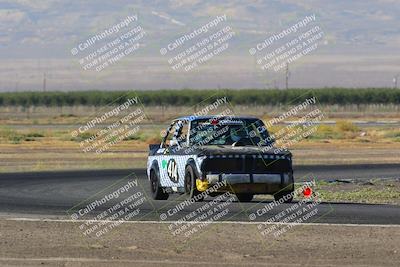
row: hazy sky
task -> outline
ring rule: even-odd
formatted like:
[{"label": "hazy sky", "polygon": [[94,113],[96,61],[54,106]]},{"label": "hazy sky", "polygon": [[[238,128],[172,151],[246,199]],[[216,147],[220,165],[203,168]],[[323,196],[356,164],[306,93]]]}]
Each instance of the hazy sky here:
[{"label": "hazy sky", "polygon": [[286,80],[286,62],[288,62],[288,87],[327,87],[331,86],[358,87],[391,87],[395,76],[400,73],[400,54],[398,48],[400,44],[400,2],[395,0],[324,1],[310,0],[230,1],[171,0],[167,1],[106,1],[16,0],[0,1],[0,91],[56,90],[193,88],[284,88]]}]

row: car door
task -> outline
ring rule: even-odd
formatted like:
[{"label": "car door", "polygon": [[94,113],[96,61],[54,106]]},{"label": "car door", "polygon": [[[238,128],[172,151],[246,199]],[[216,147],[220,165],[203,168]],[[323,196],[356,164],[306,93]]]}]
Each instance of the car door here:
[{"label": "car door", "polygon": [[159,150],[160,154],[159,153],[158,161],[160,172],[160,179],[162,187],[171,187],[175,191],[177,191],[179,187],[184,187],[184,170],[186,162],[180,155],[181,143],[179,138],[182,132],[183,125],[182,121],[174,121],[167,130],[166,136],[164,137],[163,141]]}]

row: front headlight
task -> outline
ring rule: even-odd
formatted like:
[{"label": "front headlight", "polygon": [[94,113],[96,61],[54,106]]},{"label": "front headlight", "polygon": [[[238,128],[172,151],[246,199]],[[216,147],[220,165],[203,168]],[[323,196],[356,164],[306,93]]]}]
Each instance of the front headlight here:
[{"label": "front headlight", "polygon": [[201,169],[203,161],[208,157],[205,155],[198,156],[200,155],[198,155],[196,159],[196,164],[199,171],[201,172]]}]

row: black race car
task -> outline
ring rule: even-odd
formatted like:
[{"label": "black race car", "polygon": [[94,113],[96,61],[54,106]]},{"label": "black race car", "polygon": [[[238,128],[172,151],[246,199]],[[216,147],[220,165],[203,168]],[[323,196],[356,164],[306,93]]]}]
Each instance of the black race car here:
[{"label": "black race car", "polygon": [[147,174],[150,182],[153,198],[159,200],[166,200],[171,193],[183,193],[197,200],[202,200],[204,191],[211,187],[214,189],[212,195],[229,191],[235,194],[240,201],[251,201],[255,194],[273,194],[276,200],[291,202],[293,197],[294,183],[291,153],[287,150],[279,149],[273,146],[274,141],[269,134],[264,124],[260,119],[251,117],[189,116],[175,119],[168,128],[161,144],[151,144],[147,164]]}]

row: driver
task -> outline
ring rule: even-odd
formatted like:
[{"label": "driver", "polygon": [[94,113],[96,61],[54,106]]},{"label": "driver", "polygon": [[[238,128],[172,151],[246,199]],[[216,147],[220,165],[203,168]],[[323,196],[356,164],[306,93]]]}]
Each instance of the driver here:
[{"label": "driver", "polygon": [[233,128],[231,128],[230,131],[230,138],[232,141],[232,143],[234,143],[240,140],[241,138],[241,136],[239,134],[239,129]]}]

